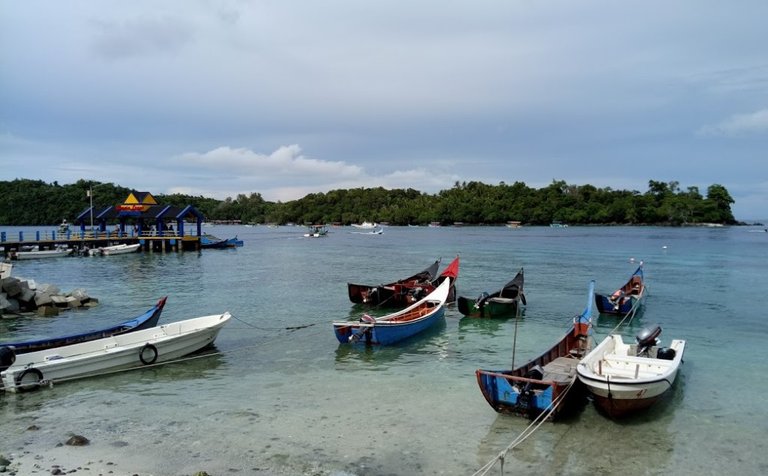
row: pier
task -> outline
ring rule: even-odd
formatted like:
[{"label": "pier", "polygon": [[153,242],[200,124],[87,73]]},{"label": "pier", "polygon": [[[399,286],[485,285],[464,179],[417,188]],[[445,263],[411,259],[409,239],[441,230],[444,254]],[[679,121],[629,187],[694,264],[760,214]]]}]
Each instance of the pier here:
[{"label": "pier", "polygon": [[83,231],[79,230],[60,233],[56,231],[20,231],[16,233],[0,232],[0,247],[6,256],[12,251],[20,251],[33,247],[40,250],[51,250],[61,247],[72,248],[76,250],[82,250],[120,244],[132,244],[139,243],[141,251],[150,252],[163,252],[196,251],[201,249],[200,237],[195,234],[182,235],[175,231],[167,230],[160,232],[147,231],[142,233],[113,231]]}]

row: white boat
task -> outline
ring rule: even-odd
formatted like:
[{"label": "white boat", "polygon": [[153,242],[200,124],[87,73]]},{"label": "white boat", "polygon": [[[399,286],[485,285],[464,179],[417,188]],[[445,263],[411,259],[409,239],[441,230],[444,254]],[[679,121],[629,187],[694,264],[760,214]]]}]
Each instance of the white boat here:
[{"label": "white boat", "polygon": [[326,226],[322,225],[309,225],[308,228],[308,232],[304,234],[304,237],[314,238],[323,237],[327,236],[328,230]]},{"label": "white boat", "polygon": [[121,244],[97,248],[90,250],[89,254],[94,255],[113,255],[130,253],[135,252],[140,248],[140,244],[136,243],[134,244]]},{"label": "white boat", "polygon": [[25,251],[11,251],[9,255],[10,259],[22,260],[44,258],[52,258],[68,256],[74,252],[74,249],[70,248],[55,248],[57,249],[45,250],[36,249]]},{"label": "white boat", "polygon": [[128,333],[71,345],[17,355],[13,364],[0,373],[4,390],[15,392],[64,381],[95,376],[121,369],[128,369],[175,360],[200,350],[212,344],[223,326],[231,319],[229,311],[225,313],[189,319]]},{"label": "white boat", "polygon": [[657,338],[661,331],[660,326],[651,326],[640,331],[636,338],[637,344],[625,344],[620,334],[613,334],[607,337],[580,361],[577,367],[577,373],[580,380],[590,392],[596,405],[611,418],[619,418],[647,408],[656,402],[673,385],[683,358],[685,347],[685,340],[672,340],[670,347],[659,347]]},{"label": "white boat", "polygon": [[360,229],[373,229],[379,226],[378,225],[378,224],[374,222],[368,222],[366,221],[360,224],[353,224],[350,226]]}]

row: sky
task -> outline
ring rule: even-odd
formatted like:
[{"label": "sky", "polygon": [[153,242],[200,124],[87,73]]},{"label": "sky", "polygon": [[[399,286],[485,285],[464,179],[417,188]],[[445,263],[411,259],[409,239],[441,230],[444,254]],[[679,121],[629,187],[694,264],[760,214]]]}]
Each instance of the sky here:
[{"label": "sky", "polygon": [[181,193],[222,199],[258,193],[268,201],[290,201],[312,193],[363,187],[410,188],[432,194],[470,180],[491,184],[522,182],[537,189],[561,179],[571,184],[647,192],[649,180],[678,183],[681,190],[697,186],[703,196],[711,184],[724,185],[734,199],[733,214],[741,220],[768,219],[768,29],[766,0],[719,1],[509,0],[438,1],[302,0],[90,0],[0,0],[0,180],[31,179],[68,184],[84,178],[157,194]]}]

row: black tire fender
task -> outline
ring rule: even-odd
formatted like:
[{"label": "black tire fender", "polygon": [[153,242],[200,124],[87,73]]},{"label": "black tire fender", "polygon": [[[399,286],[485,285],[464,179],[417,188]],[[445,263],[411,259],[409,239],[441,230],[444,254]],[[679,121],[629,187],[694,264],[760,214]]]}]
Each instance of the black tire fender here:
[{"label": "black tire fender", "polygon": [[[15,381],[18,391],[22,392],[33,388],[40,385],[43,380],[43,376],[42,372],[38,369],[34,368],[28,368],[16,377]],[[27,378],[32,375],[37,381],[30,381],[24,382],[25,378]]]},{"label": "black tire fender", "polygon": [[[153,344],[147,343],[142,348],[139,354],[139,358],[141,362],[145,365],[150,365],[156,362],[159,354],[157,348]],[[151,357],[147,358],[146,356],[148,352]]]}]

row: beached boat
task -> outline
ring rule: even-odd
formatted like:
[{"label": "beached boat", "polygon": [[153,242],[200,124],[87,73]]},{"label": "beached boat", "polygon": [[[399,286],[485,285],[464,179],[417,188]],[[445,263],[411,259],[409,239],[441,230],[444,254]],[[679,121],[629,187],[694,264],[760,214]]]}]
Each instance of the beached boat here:
[{"label": "beached boat", "polygon": [[9,252],[10,259],[15,260],[21,260],[45,258],[53,258],[69,256],[75,251],[71,248],[58,248],[47,250],[41,250],[36,247],[33,248],[35,249],[14,251]]},{"label": "beached boat", "polygon": [[227,313],[189,319],[128,333],[61,347],[18,355],[14,364],[0,374],[4,390],[15,392],[64,381],[95,376],[123,369],[130,369],[175,360],[200,350],[212,344],[223,326],[230,320],[231,314]]},{"label": "beached boat", "polygon": [[[0,342],[0,348],[7,348],[15,355],[39,351],[89,341],[140,330],[156,326],[167,300],[167,296],[162,298],[151,308],[141,315],[137,317],[106,328],[71,335],[17,342]],[[0,371],[4,364],[0,361]],[[6,366],[11,364],[6,362]]]},{"label": "beached boat", "polygon": [[304,235],[304,237],[316,238],[323,237],[327,236],[328,230],[325,225],[308,225],[308,231]]},{"label": "beached boat", "polygon": [[607,337],[588,354],[584,358],[579,364],[577,369],[579,378],[590,392],[597,407],[611,418],[620,418],[648,408],[661,398],[673,385],[681,365],[686,344],[684,340],[672,340],[669,347],[660,347],[657,338],[661,332],[661,327],[657,325],[642,329],[637,335],[635,344],[624,343],[621,335],[613,334]]},{"label": "beached boat", "polygon": [[348,296],[352,303],[395,308],[403,308],[416,302],[434,290],[438,284],[447,277],[453,278],[447,302],[453,302],[455,298],[455,283],[458,278],[459,266],[459,260],[457,256],[441,274],[436,276],[440,261],[439,259],[429,267],[417,274],[388,284],[376,285],[368,285],[348,283]]},{"label": "beached boat", "polygon": [[553,420],[569,414],[583,406],[586,401],[584,387],[578,382],[576,368],[578,363],[588,350],[594,287],[594,280],[589,285],[587,304],[583,312],[574,318],[573,327],[567,334],[544,353],[522,365],[509,370],[489,370],[477,369],[476,374],[477,381],[484,398],[496,412],[509,413],[535,419],[543,413]]},{"label": "beached boat", "polygon": [[457,297],[457,305],[461,314],[471,317],[488,317],[490,318],[515,316],[520,311],[521,305],[526,305],[526,301],[524,293],[524,271],[522,267],[512,280],[507,283],[498,291],[491,293],[483,292],[478,298],[474,299],[461,296]]},{"label": "beached boat", "polygon": [[449,278],[445,280],[431,293],[419,301],[403,310],[377,318],[372,317],[366,314],[357,322],[333,322],[334,332],[340,343],[353,343],[360,342],[368,344],[390,345],[413,336],[424,331],[444,318],[445,306],[453,280]]},{"label": "beached boat", "polygon": [[645,294],[645,289],[643,267],[643,262],[641,261],[638,267],[625,284],[609,295],[596,293],[595,300],[598,312],[602,314],[611,314],[618,315],[623,317],[635,312],[642,305]]}]

